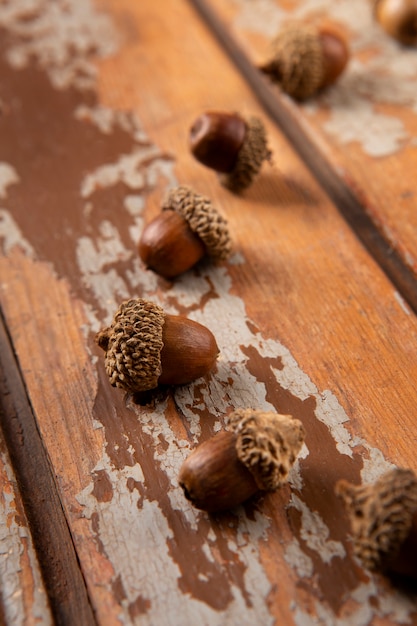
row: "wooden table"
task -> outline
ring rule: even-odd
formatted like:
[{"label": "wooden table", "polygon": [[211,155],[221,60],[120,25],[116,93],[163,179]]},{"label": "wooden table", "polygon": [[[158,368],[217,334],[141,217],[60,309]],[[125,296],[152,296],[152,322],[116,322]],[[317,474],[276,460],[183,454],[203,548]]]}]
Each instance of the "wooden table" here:
[{"label": "wooden table", "polygon": [[[415,175],[417,167],[417,51],[396,44],[373,22],[369,4],[362,0],[279,2],[275,0],[70,0],[0,3],[1,48],[0,61],[0,240],[1,550],[1,622],[14,626],[38,624],[183,626],[188,625],[360,625],[417,624],[417,605],[413,590],[399,587],[386,577],[365,571],[353,555],[346,512],[333,487],[341,477],[358,484],[374,481],[394,464],[416,470],[417,351],[417,201]],[[307,439],[287,485],[227,513],[212,515],[197,511],[185,499],[178,482],[178,470],[191,449],[223,427],[226,414],[241,406],[294,414],[305,426]],[[156,392],[143,404],[108,383],[95,334],[113,315],[121,301],[140,296],[205,324],[214,333],[221,352],[215,371],[189,385]],[[217,266],[204,262],[171,283],[144,268],[136,249],[143,225],[158,213],[167,188],[183,183],[208,196],[229,221],[234,249],[230,261]],[[320,20],[326,15],[346,31],[353,56],[337,85],[300,105],[262,77],[255,67],[280,24],[288,18]],[[265,122],[273,158],[248,190],[237,196],[220,185],[216,175],[193,159],[187,144],[188,131],[195,118],[208,108],[257,115]]]}]

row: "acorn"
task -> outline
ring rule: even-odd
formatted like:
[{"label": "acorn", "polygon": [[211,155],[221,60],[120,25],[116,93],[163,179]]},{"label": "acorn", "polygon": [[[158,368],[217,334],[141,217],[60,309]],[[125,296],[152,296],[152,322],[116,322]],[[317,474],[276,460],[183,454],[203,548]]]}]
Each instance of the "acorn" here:
[{"label": "acorn", "polygon": [[237,409],[229,415],[226,430],[218,433],[197,447],[184,462],[179,473],[179,483],[183,490],[185,496],[197,508],[211,513],[233,508],[244,502],[260,491],[275,491],[287,481],[288,475],[304,442],[305,433],[301,422],[291,416],[251,409]]},{"label": "acorn", "polygon": [[216,341],[210,330],[204,326],[183,316],[169,315],[159,306],[152,302],[139,298],[122,302],[110,326],[99,331],[96,336],[96,342],[105,352],[105,369],[112,386],[131,392],[141,392],[153,389],[160,385],[180,385],[188,383],[205,375],[213,368],[219,353]]},{"label": "acorn", "polygon": [[354,553],[366,569],[375,572],[390,573],[417,578],[417,477],[411,470],[396,468],[384,474],[375,484],[356,486],[344,480],[337,482],[336,493],[342,497],[347,508],[350,522]]},{"label": "acorn", "polygon": [[209,199],[195,192],[187,186],[179,186],[169,191],[162,204],[162,213],[146,225],[141,235],[138,247],[140,257],[147,267],[166,278],[173,278],[192,268],[201,259],[207,255],[214,262],[219,262],[227,259],[231,251],[231,240],[227,222],[214,207]]},{"label": "acorn", "polygon": [[401,43],[407,45],[413,45],[417,44],[417,0],[373,0],[373,5],[374,17],[384,30],[392,37]]},{"label": "acorn", "polygon": [[201,163],[217,172],[221,183],[227,188],[234,192],[238,193],[249,187],[260,170],[263,162],[271,158],[271,153],[268,147],[266,131],[263,122],[256,117],[251,117],[247,120],[236,113],[231,113],[216,111],[210,111],[202,114],[194,122],[191,127],[189,137],[189,143],[192,154]]},{"label": "acorn", "polygon": [[297,100],[304,100],[312,96],[322,89],[334,83],[345,69],[349,58],[349,49],[345,38],[334,25],[326,24],[315,26],[310,24],[293,22],[282,29],[271,43],[271,53],[267,61],[258,67],[266,75],[286,93]]}]

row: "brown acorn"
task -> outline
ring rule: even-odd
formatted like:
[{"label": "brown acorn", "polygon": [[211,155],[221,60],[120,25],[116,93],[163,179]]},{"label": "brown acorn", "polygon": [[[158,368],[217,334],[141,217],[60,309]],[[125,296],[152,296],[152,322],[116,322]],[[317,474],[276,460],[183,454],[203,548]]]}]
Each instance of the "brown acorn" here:
[{"label": "brown acorn", "polygon": [[214,336],[208,328],[183,316],[168,315],[160,306],[140,298],[126,301],[121,304],[110,326],[97,333],[96,342],[105,352],[105,368],[112,386],[118,387],[130,392],[141,392],[156,388],[158,384],[177,385],[188,383],[208,373],[213,367],[219,354],[219,350]]},{"label": "brown acorn", "polygon": [[331,24],[316,26],[309,24],[293,22],[284,27],[272,41],[270,58],[258,68],[265,74],[286,93],[297,100],[304,100],[312,96],[322,89],[335,82],[346,67],[349,57],[349,51],[346,40],[338,28]]},{"label": "brown acorn", "polygon": [[142,260],[148,268],[167,278],[173,278],[188,270],[207,254],[214,262],[224,261],[231,252],[231,242],[227,222],[214,207],[208,198],[196,193],[190,188],[186,186],[181,186],[170,190],[162,204],[162,213],[144,227],[138,246],[139,254]]},{"label": "brown acorn", "polygon": [[247,120],[236,113],[231,113],[216,111],[210,111],[202,114],[195,120],[190,129],[189,142],[191,151],[195,158],[204,165],[216,171],[222,184],[233,192],[240,192],[250,186],[261,167],[264,160],[270,159],[271,154],[267,144],[266,130],[261,120],[255,117],[251,117]]},{"label": "brown acorn", "polygon": [[395,39],[405,45],[413,45],[417,44],[417,0],[373,0],[374,4],[374,15],[376,20],[386,32],[388,34]]},{"label": "brown acorn", "polygon": [[179,476],[179,484],[183,489],[185,496],[197,508],[210,512],[214,512],[234,508],[248,499],[259,491],[275,491],[287,481],[288,474],[302,446],[305,433],[301,422],[291,416],[249,409],[238,409],[228,416],[227,430],[218,433],[197,447],[183,463]]},{"label": "brown acorn", "polygon": [[339,481],[335,490],[343,499],[347,508],[350,522],[354,553],[365,567],[371,571],[396,574],[417,578],[417,476],[410,470],[396,468],[384,474],[375,484],[356,486],[344,480]]}]

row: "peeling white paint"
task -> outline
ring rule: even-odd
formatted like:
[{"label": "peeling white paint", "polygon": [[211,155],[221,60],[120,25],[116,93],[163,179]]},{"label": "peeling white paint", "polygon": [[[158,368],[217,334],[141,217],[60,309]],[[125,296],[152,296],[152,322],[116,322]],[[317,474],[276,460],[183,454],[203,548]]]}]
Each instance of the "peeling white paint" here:
[{"label": "peeling white paint", "polygon": [[4,255],[8,255],[14,247],[19,247],[27,257],[35,259],[36,257],[35,251],[31,245],[24,237],[10,212],[0,207],[0,242],[2,245],[2,251]]},{"label": "peeling white paint", "polygon": [[[174,314],[178,312],[175,304],[192,308],[201,303],[202,294],[208,296],[212,287],[217,297],[207,299],[203,307],[192,309],[189,316],[212,329],[215,335],[222,354],[216,372],[207,382],[196,381],[175,391],[175,399],[187,422],[187,429],[193,436],[195,446],[201,434],[200,416],[194,397],[202,397],[204,406],[216,419],[220,427],[227,412],[233,408],[249,406],[271,410],[275,409],[266,399],[266,386],[253,377],[246,368],[247,357],[242,349],[249,347],[256,349],[261,356],[281,358],[281,368],[271,368],[279,385],[287,389],[295,396],[303,400],[313,396],[316,401],[315,415],[329,428],[339,452],[352,458],[355,446],[363,446],[369,453],[364,461],[363,478],[368,479],[380,474],[388,465],[379,451],[370,447],[363,439],[352,437],[348,429],[349,418],[333,394],[328,391],[321,392],[299,367],[287,348],[276,340],[266,339],[260,333],[251,333],[243,301],[232,293],[232,282],[226,266],[204,268],[198,275],[190,274],[180,279],[171,289],[169,311]],[[169,497],[173,510],[181,511],[191,529],[196,530],[201,513],[196,512],[186,500],[178,486],[178,471],[191,446],[188,441],[178,439],[164,418],[165,407],[162,403],[151,414],[133,405],[128,406],[137,413],[143,430],[153,438],[155,460],[170,479]],[[341,543],[332,539],[328,527],[316,511],[311,511],[300,497],[293,494],[288,504],[301,512],[300,538],[327,564],[335,557],[344,558],[345,550]],[[261,577],[259,546],[259,518],[252,528],[243,511],[239,513],[239,530],[236,539],[228,541],[231,551],[238,550],[242,559],[242,536],[248,549],[246,577]],[[300,544],[292,543],[285,553],[286,560],[296,573],[308,578],[314,575],[312,562],[302,551]],[[294,488],[302,489],[299,461],[291,471],[290,482]],[[157,452],[161,435],[167,448],[162,452]],[[268,533],[269,522],[264,518],[262,533]],[[141,292],[144,297],[153,297],[153,286],[150,292]],[[264,579],[263,597],[266,597],[268,585]],[[303,458],[309,454],[305,445],[302,451]],[[320,605],[319,610],[328,610]],[[107,304],[101,300],[103,308]]]},{"label": "peeling white paint", "polygon": [[286,561],[295,571],[300,578],[309,578],[313,576],[314,570],[314,565],[312,560],[301,548],[298,541],[295,537],[286,547],[284,557]]},{"label": "peeling white paint", "polygon": [[394,465],[386,460],[380,450],[366,446],[366,454],[362,456],[363,466],[361,473],[361,478],[363,483],[374,483],[384,474],[395,467]]},{"label": "peeling white paint", "polygon": [[332,94],[331,111],[330,119],[322,125],[326,132],[336,138],[342,144],[347,144],[355,142],[359,143],[367,154],[373,157],[381,157],[389,155],[403,147],[408,137],[406,130],[402,121],[395,117],[377,112],[372,102],[351,88],[352,80],[343,84]]},{"label": "peeling white paint", "polygon": [[[6,479],[13,489],[17,489],[16,480],[7,454],[0,452],[0,463],[3,476],[3,487],[0,499],[0,571],[2,606],[7,624],[15,626],[23,626],[30,623],[37,623],[47,626],[52,625],[52,620],[30,532],[27,526],[22,525],[22,517],[18,511],[13,491],[4,488]],[[27,559],[27,566],[31,572],[33,588],[29,598],[24,599],[22,585],[22,558]]]},{"label": "peeling white paint", "polygon": [[329,563],[334,557],[344,558],[346,554],[344,547],[340,542],[329,539],[329,529],[320,516],[316,511],[311,511],[301,499],[293,493],[291,499],[291,505],[301,513],[302,519],[300,535],[310,549],[316,552],[325,563]]},{"label": "peeling white paint", "polygon": [[295,607],[294,618],[296,626],[314,626],[321,624],[336,626],[368,626],[373,623],[375,619],[389,619],[391,624],[404,625],[413,623],[412,614],[415,609],[415,604],[412,599],[407,597],[399,591],[394,589],[388,594],[380,591],[373,581],[359,584],[357,589],[353,590],[346,599],[348,607],[343,609],[342,616],[336,616],[330,608],[322,604],[317,603],[316,607],[317,615],[305,613],[301,608]]},{"label": "peeling white paint", "polygon": [[[239,623],[245,626],[251,626],[258,620],[267,626],[273,623],[263,599],[269,591],[270,585],[258,560],[254,559],[252,554],[256,549],[247,536],[251,534],[250,526],[254,527],[258,538],[264,535],[264,520],[259,516],[259,520],[243,522],[238,542],[229,546],[240,560],[248,565],[246,576],[251,595],[252,607],[248,607],[238,587],[232,586],[233,599],[225,611],[217,611],[191,597],[184,597],[177,587],[181,572],[170,556],[167,539],[174,539],[172,531],[157,502],[142,500],[138,506],[138,492],[127,487],[129,477],[140,483],[144,482],[143,474],[138,464],[118,470],[113,467],[106,452],[93,471],[105,470],[113,488],[113,497],[107,502],[98,502],[92,494],[93,483],[77,495],[78,502],[84,507],[83,516],[90,520],[94,513],[98,515],[100,532],[99,539],[107,556],[115,569],[115,576],[120,578],[127,598],[121,602],[123,611],[120,617],[122,624],[158,624],[166,626],[177,626],[179,614],[183,623],[197,623],[209,626],[232,626],[239,614]],[[128,612],[129,605],[139,597],[151,604],[146,613],[132,620]],[[202,514],[190,508],[190,512],[195,518]]]},{"label": "peeling white paint", "polygon": [[0,162],[0,198],[2,199],[6,198],[7,194],[7,190],[8,186],[18,183],[20,179],[14,167],[8,163],[4,162]]},{"label": "peeling white paint", "polygon": [[[126,593],[120,618],[122,623],[177,625],[178,614],[183,622],[224,626],[235,624],[237,615],[242,626],[260,623],[267,626],[273,622],[265,600],[272,588],[261,563],[259,543],[267,540],[270,520],[258,510],[250,520],[241,507],[237,512],[239,522],[236,533],[228,535],[228,548],[244,566],[244,588],[253,603],[248,607],[241,589],[231,580],[233,599],[224,611],[215,611],[205,604],[183,594],[177,585],[181,572],[171,556],[166,539],[175,539],[170,521],[156,501],[142,500],[137,490],[128,487],[129,479],[146,488],[144,473],[138,463],[128,466],[116,470],[105,450],[95,469],[106,471],[114,493],[108,502],[98,502],[94,495],[94,481],[76,496],[86,519],[97,516],[98,539]],[[172,289],[169,310],[174,313],[183,306],[194,307],[190,316],[213,330],[222,352],[216,373],[206,382],[198,381],[175,392],[175,400],[183,413],[195,444],[201,434],[200,416],[195,398],[203,399],[205,410],[210,412],[218,429],[230,408],[251,406],[271,411],[275,408],[266,399],[266,386],[248,372],[244,347],[254,348],[263,357],[281,357],[282,369],[272,368],[277,383],[300,399],[316,398],[316,418],[326,424],[340,453],[352,457],[355,446],[364,446],[369,454],[364,463],[363,478],[378,475],[386,463],[381,453],[358,438],[353,439],[347,427],[349,418],[332,393],[318,389],[300,368],[285,346],[250,330],[243,300],[232,294],[231,279],[225,267],[203,269],[198,277],[190,273],[180,279]],[[96,13],[89,0],[61,0],[51,3],[46,0],[15,0],[0,6],[0,24],[16,35],[18,42],[9,50],[8,57],[13,67],[25,67],[34,56],[47,72],[55,86],[95,87],[95,68],[89,55],[102,56],[113,52],[118,41],[114,29],[106,17]],[[94,210],[93,199],[95,189],[109,189],[122,182],[128,189],[121,208],[133,219],[130,234],[132,245],[143,225],[142,214],[145,204],[140,191],[152,189],[162,178],[168,187],[176,184],[173,162],[149,141],[135,118],[100,107],[81,106],[74,111],[75,118],[92,123],[105,135],[117,126],[129,132],[136,143],[130,154],[122,154],[112,163],[103,163],[81,181],[80,194],[85,200],[85,216],[87,220]],[[113,222],[102,221],[97,236],[82,236],[77,243],[77,260],[82,279],[109,322],[121,300],[132,296],[134,290],[163,304],[156,296],[157,277],[143,270],[131,246],[125,243]],[[155,461],[169,479],[168,497],[174,513],[181,512],[190,529],[194,531],[205,514],[195,510],[186,501],[178,485],[178,470],[190,447],[188,440],[179,440],[164,416],[165,404],[161,402],[152,413],[128,404],[138,417],[142,431],[152,438]],[[325,563],[344,556],[343,544],[332,539],[324,520],[304,503],[301,494],[291,496],[290,505],[301,512],[301,538]],[[342,135],[342,117],[332,121],[331,112],[326,132],[340,133],[346,142],[357,140],[368,150],[383,154],[396,149],[405,138],[404,129],[394,125],[383,139],[361,135],[361,126]],[[395,615],[403,624],[412,609],[388,594],[381,596],[379,614],[369,602],[377,591],[369,589],[362,594],[366,605],[358,609],[355,616]],[[251,0],[251,27],[273,28],[287,13],[268,0]],[[15,245],[20,245],[29,256],[34,254],[7,212],[0,212],[0,233],[6,253]],[[312,562],[295,539],[286,549],[285,559],[298,575],[308,578],[314,575]],[[347,19],[354,13],[357,31],[364,8],[358,0],[353,0],[346,15],[340,6],[333,6],[332,12]],[[139,597],[151,603],[147,612],[133,621],[128,606]],[[317,601],[316,610],[325,623],[343,624],[324,603]],[[362,95],[371,88],[366,81],[359,81],[361,88],[356,95],[363,124],[368,122],[369,110],[362,106]],[[300,16],[330,3],[311,0],[298,9]],[[214,562],[215,533],[209,533],[204,552]],[[290,477],[290,484],[301,490],[300,464],[296,463]],[[298,624],[316,623],[317,619],[296,609]],[[91,306],[87,308],[92,332],[98,330],[98,319]],[[396,72],[408,72],[409,81],[415,75],[396,58]],[[381,82],[378,97],[383,99],[389,88]],[[212,285],[217,297],[203,302],[202,295],[210,295]],[[129,270],[122,273],[116,265],[120,262],[129,264]],[[242,255],[235,255],[230,263],[244,263]],[[323,98],[336,98],[338,91],[332,90]],[[166,443],[164,451],[159,451],[160,435]],[[413,107],[413,95],[409,89],[406,96]],[[357,49],[366,44],[358,37]],[[303,446],[302,456],[308,456],[308,448]],[[380,125],[388,124],[386,115]],[[95,421],[93,428],[102,427]]]},{"label": "peeling white paint", "polygon": [[307,113],[313,116],[317,113],[317,103],[328,111],[328,119],[323,125],[324,130],[341,144],[358,143],[366,154],[375,157],[387,156],[400,150],[412,137],[401,119],[397,115],[384,114],[378,109],[377,104],[391,104],[402,105],[417,114],[417,91],[415,87],[417,76],[417,58],[414,50],[400,45],[385,34],[373,18],[371,4],[362,0],[348,0],[337,2],[326,0],[304,0],[286,9],[274,0],[231,0],[238,12],[233,22],[237,30],[245,30],[262,34],[268,40],[272,39],[286,21],[295,19],[304,20],[316,20],[320,15],[346,28],[355,58],[351,58],[345,71],[334,86],[316,97],[313,104],[306,103],[302,105]]},{"label": "peeling white paint", "polygon": [[56,0],[52,3],[47,0],[14,0],[0,3],[0,26],[5,28],[15,36],[15,42],[7,51],[7,57],[11,65],[18,70],[25,67],[35,59],[48,74],[54,86],[61,89],[73,86],[83,89],[90,89],[95,86],[96,70],[91,58],[104,57],[114,53],[118,46],[118,34],[111,21],[106,15],[99,13],[90,0]]},{"label": "peeling white paint", "polygon": [[87,121],[93,124],[104,134],[110,134],[117,128],[122,130],[129,134],[136,143],[150,144],[146,134],[143,130],[136,115],[129,111],[122,111],[109,108],[99,104],[92,106],[82,104],[77,107],[74,112],[75,118],[82,121]]}]

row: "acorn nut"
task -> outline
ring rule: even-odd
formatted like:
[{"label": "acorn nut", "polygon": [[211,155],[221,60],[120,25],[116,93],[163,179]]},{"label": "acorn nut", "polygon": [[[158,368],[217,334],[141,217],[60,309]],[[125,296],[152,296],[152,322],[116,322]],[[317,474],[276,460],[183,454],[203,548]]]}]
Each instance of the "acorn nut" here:
[{"label": "acorn nut", "polygon": [[291,416],[249,409],[237,409],[228,416],[227,429],[218,433],[197,447],[184,462],[180,470],[179,481],[185,496],[195,507],[212,513],[233,508],[244,502],[259,491],[275,491],[285,483],[289,472],[303,444],[305,433],[301,422]]},{"label": "acorn nut", "polygon": [[198,161],[217,172],[221,183],[227,188],[237,193],[250,186],[261,168],[263,161],[271,159],[271,154],[267,144],[266,130],[261,120],[255,117],[251,117],[247,120],[237,114],[217,111],[210,111],[202,114],[194,122],[190,130],[189,141],[191,152]]},{"label": "acorn nut", "polygon": [[186,317],[167,314],[161,307],[149,301],[139,298],[123,302],[116,313],[111,325],[97,333],[96,342],[105,352],[105,369],[112,385],[130,392],[141,392],[156,388],[159,384],[178,385],[188,383],[208,373],[213,367],[219,354],[219,350],[214,336],[208,328]]},{"label": "acorn nut", "polygon": [[324,24],[320,26],[295,22],[289,24],[281,30],[272,42],[270,58],[258,68],[274,82],[278,84],[285,93],[298,100],[304,100],[312,96],[322,89],[335,82],[346,67],[349,57],[349,50],[345,38],[336,26],[329,24]]},{"label": "acorn nut", "polygon": [[376,20],[389,35],[401,43],[407,45],[413,45],[417,44],[417,0],[373,0],[374,4],[374,16]]},{"label": "acorn nut", "polygon": [[170,190],[162,204],[162,213],[144,227],[138,246],[140,257],[147,267],[166,278],[173,278],[190,269],[203,257],[207,255],[215,262],[223,261],[228,257],[231,251],[231,241],[227,222],[214,207],[209,199],[195,192],[187,186],[180,186]]},{"label": "acorn nut", "polygon": [[396,468],[384,474],[375,484],[357,486],[341,479],[336,486],[336,493],[343,498],[349,515],[354,553],[366,568],[375,572],[391,573],[417,578],[417,477],[411,470]]}]

